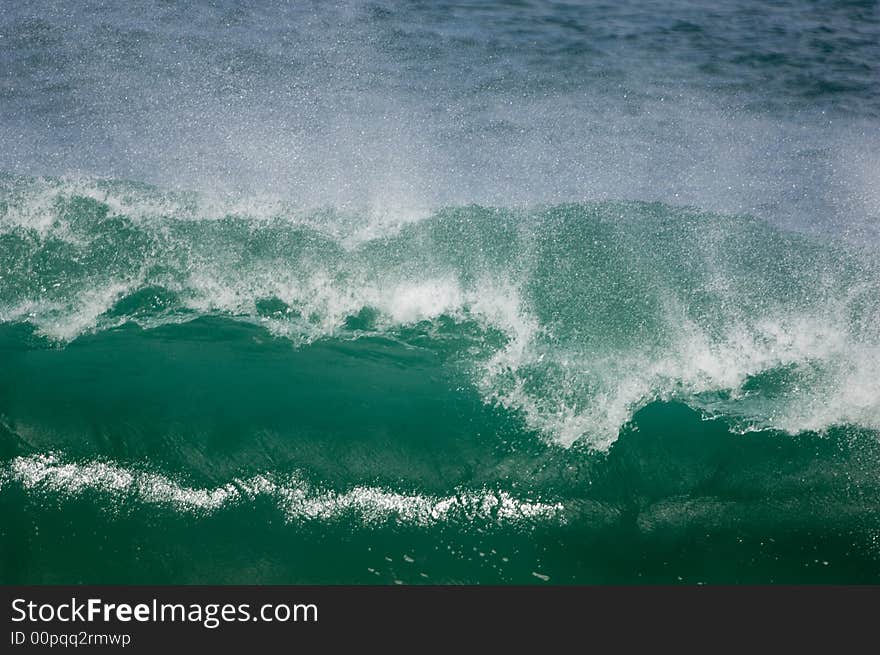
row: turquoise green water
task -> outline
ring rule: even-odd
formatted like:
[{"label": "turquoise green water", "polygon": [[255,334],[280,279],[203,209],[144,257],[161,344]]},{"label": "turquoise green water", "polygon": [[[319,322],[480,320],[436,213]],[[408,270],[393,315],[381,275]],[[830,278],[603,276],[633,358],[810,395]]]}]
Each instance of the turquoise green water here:
[{"label": "turquoise green water", "polygon": [[[876,581],[878,573],[877,305],[875,264],[856,250],[777,230],[760,220],[643,203],[574,204],[515,211],[472,206],[446,209],[417,221],[392,226],[327,213],[196,217],[196,200],[125,182],[75,188],[68,183],[8,178],[0,273],[0,408],[3,582],[214,582],[499,583]],[[31,210],[50,197],[39,224]]]}]

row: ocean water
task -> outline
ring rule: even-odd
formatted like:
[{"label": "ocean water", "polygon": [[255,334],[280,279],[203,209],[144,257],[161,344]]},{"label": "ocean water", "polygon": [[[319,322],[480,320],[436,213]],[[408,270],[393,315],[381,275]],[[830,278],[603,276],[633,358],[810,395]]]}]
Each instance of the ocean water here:
[{"label": "ocean water", "polygon": [[519,2],[173,3],[25,3],[4,7],[0,20],[0,583],[877,583],[880,579],[880,7],[876,2]]}]

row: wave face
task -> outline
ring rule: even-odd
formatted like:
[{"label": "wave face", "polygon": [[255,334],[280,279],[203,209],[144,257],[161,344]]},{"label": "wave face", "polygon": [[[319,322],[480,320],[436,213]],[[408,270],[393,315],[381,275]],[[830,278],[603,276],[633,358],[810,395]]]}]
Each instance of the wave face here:
[{"label": "wave face", "polygon": [[[607,202],[560,205],[521,210],[463,206],[396,223],[357,213],[302,211],[276,204],[223,206],[200,197],[126,182],[6,177],[3,182],[0,276],[0,397],[4,467],[0,473],[0,496],[19,521],[29,522],[26,508],[42,502],[43,524],[100,510],[139,534],[154,522],[193,520],[224,533],[248,512],[303,535],[347,534],[347,543],[370,544],[356,579],[412,582],[487,579],[499,581],[615,580],[604,552],[591,568],[553,550],[510,564],[534,530],[591,543],[617,535],[629,543],[686,539],[697,526],[713,525],[712,538],[814,529],[820,519],[835,549],[843,530],[863,529],[872,507],[880,411],[880,301],[876,261],[864,250],[775,228],[760,220],[651,203]],[[394,542],[403,531],[418,541],[439,530],[455,535],[434,572],[410,568],[410,552],[375,561],[371,529]],[[333,580],[329,571],[301,579],[265,552],[271,564],[257,579]],[[623,579],[664,580],[663,571],[634,567]],[[731,579],[732,569],[715,571],[705,579]],[[224,571],[222,579],[238,579],[239,563]],[[687,563],[690,580],[704,578]]]},{"label": "wave face", "polygon": [[636,411],[655,400],[676,400],[731,419],[742,430],[771,428],[792,433],[849,424],[880,429],[880,305],[877,268],[872,258],[774,229],[758,220],[643,203],[594,203],[515,211],[470,206],[442,210],[421,220],[392,225],[329,213],[299,215],[276,207],[257,215],[200,206],[198,199],[164,195],[157,190],[123,183],[77,184],[7,179],[0,277],[0,319],[7,324],[26,323],[47,340],[62,343],[131,323],[150,328],[213,316],[257,325],[301,348],[318,341],[343,342],[368,337],[426,350],[463,368],[484,400],[522,413],[528,426],[566,447],[578,440],[605,451]]}]

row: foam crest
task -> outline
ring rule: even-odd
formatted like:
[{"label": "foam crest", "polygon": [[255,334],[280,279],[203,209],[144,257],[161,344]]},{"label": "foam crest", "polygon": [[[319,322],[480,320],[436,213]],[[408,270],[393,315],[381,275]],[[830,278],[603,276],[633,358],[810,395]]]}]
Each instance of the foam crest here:
[{"label": "foam crest", "polygon": [[286,225],[306,227],[335,240],[349,251],[367,242],[394,236],[406,226],[428,218],[432,213],[429,206],[412,200],[378,195],[366,202],[330,207],[324,204],[296,203],[282,196],[264,193],[224,193],[214,190],[194,191],[165,189],[144,184],[85,176],[73,176],[27,178],[0,174],[0,192],[4,201],[0,208],[0,234],[16,229],[32,230],[43,239],[51,236],[72,242],[78,238],[70,230],[71,216],[65,216],[64,209],[73,201],[92,200],[105,217],[122,217],[143,227],[169,219],[192,222],[219,221],[232,217],[243,218],[257,225],[281,221]]},{"label": "foam crest", "polygon": [[[711,336],[696,323],[676,322],[678,332],[672,346],[603,356],[576,351],[559,351],[531,341],[514,353],[509,347],[492,357],[483,368],[479,386],[487,398],[505,407],[521,411],[529,425],[564,447],[583,439],[596,450],[607,450],[638,409],[655,400],[679,400],[706,410],[711,415],[723,415],[743,429],[774,429],[794,434],[805,431],[823,431],[833,426],[851,424],[880,429],[880,348],[858,340],[843,327],[826,317],[812,315],[784,317],[729,325],[721,337]],[[748,385],[762,374],[794,376],[781,390],[769,391]]]},{"label": "foam crest", "polygon": [[102,316],[119,300],[137,287],[137,282],[111,281],[98,287],[83,289],[72,298],[66,300],[49,298],[28,299],[16,305],[7,307],[0,306],[0,323],[28,322],[35,326],[37,333],[55,341],[67,343],[99,326]]}]

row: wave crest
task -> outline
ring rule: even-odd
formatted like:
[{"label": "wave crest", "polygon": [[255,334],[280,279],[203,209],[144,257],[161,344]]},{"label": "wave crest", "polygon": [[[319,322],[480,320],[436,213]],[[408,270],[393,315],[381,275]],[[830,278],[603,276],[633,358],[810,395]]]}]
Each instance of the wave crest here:
[{"label": "wave crest", "polygon": [[873,261],[843,244],[822,244],[754,220],[641,202],[567,205],[523,211],[473,207],[448,208],[425,217],[381,223],[368,216],[352,220],[331,211],[304,213],[271,203],[261,209],[223,206],[119,182],[84,188],[48,181],[6,181],[5,212],[0,227],[0,322],[29,322],[40,335],[62,342],[132,321],[148,328],[214,314],[259,324],[302,347],[319,339],[348,339],[377,334],[448,352],[468,367],[484,399],[521,412],[528,424],[564,446],[583,439],[598,450],[607,448],[636,410],[655,400],[681,399],[709,413],[729,416],[744,430],[767,427],[787,431],[820,430],[844,422],[880,429],[880,276]]}]

